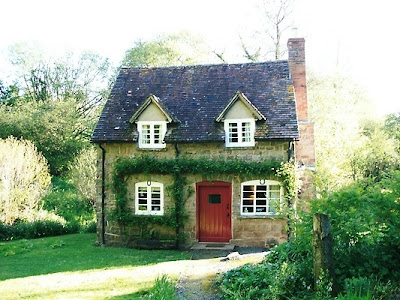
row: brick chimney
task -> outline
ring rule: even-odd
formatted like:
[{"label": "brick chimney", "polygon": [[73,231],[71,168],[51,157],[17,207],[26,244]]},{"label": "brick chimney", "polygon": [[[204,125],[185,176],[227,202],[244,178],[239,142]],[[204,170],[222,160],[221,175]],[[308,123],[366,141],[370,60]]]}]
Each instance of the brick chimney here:
[{"label": "brick chimney", "polygon": [[308,120],[308,110],[307,97],[306,76],[305,53],[305,42],[304,38],[292,38],[288,40],[288,47],[289,65],[294,87],[295,91],[297,111],[297,116],[299,121]]},{"label": "brick chimney", "polygon": [[297,162],[302,165],[313,168],[315,164],[314,129],[314,124],[308,120],[308,111],[307,94],[306,75],[305,52],[305,42],[304,38],[292,38],[288,40],[288,58],[290,71],[295,93],[297,116],[299,127],[299,133],[300,135],[299,140],[295,144],[295,157]]}]

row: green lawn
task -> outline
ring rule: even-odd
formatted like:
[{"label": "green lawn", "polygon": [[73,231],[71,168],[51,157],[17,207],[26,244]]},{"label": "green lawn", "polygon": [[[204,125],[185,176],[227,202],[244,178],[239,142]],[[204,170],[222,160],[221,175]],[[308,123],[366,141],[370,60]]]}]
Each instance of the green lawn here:
[{"label": "green lawn", "polygon": [[0,293],[2,299],[26,298],[35,299],[63,299],[68,298],[83,299],[133,299],[142,291],[151,287],[155,279],[163,269],[163,262],[189,259],[188,252],[165,250],[141,250],[107,247],[98,247],[94,246],[96,234],[75,234],[55,237],[7,242],[0,242]]}]

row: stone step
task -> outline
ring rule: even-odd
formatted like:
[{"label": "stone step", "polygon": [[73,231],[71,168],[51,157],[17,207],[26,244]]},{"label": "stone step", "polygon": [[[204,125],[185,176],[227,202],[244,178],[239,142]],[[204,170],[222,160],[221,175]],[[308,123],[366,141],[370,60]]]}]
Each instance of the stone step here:
[{"label": "stone step", "polygon": [[233,250],[235,246],[231,244],[227,243],[222,243],[200,242],[193,245],[192,244],[191,250],[216,250],[227,251],[231,251]]}]

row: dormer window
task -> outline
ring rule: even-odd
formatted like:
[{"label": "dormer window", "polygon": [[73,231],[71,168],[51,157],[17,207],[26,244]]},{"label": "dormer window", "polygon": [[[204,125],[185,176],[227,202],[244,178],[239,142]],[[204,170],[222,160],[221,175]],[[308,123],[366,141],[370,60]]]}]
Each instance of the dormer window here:
[{"label": "dormer window", "polygon": [[229,147],[250,147],[255,145],[254,137],[255,127],[255,119],[228,119],[224,121],[225,136],[226,146]]},{"label": "dormer window", "polygon": [[139,148],[164,148],[167,146],[164,142],[164,137],[167,130],[167,122],[157,121],[138,121],[137,123],[139,135]]},{"label": "dormer window", "polygon": [[265,116],[256,108],[242,92],[238,91],[227,104],[217,117],[215,122],[224,122],[225,138],[225,143],[226,147],[251,147],[255,146],[255,124],[256,120],[266,120]]},{"label": "dormer window", "polygon": [[130,123],[136,123],[138,136],[138,148],[151,149],[167,148],[164,140],[167,130],[167,123],[177,122],[177,120],[172,118],[166,107],[161,103],[159,98],[154,95],[149,95],[133,115],[130,119]]}]

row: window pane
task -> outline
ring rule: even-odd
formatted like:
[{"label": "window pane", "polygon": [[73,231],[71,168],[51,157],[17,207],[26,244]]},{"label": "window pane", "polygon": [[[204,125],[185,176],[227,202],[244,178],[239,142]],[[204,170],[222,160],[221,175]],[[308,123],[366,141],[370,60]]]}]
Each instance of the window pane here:
[{"label": "window pane", "polygon": [[155,124],[154,127],[154,143],[157,144],[161,144],[161,127],[163,127],[159,124]]},{"label": "window pane", "polygon": [[139,210],[142,211],[147,211],[147,206],[141,205],[139,205]]},{"label": "window pane", "polygon": [[221,195],[219,194],[212,194],[208,195],[208,203],[211,204],[220,204],[221,202]]},{"label": "window pane", "polygon": [[231,143],[237,143],[239,141],[238,128],[238,124],[236,123],[229,123],[229,133],[228,131],[229,141]]},{"label": "window pane", "polygon": [[243,187],[243,191],[254,191],[254,186],[252,185],[244,185]]},{"label": "window pane", "polygon": [[243,211],[241,212],[246,213],[253,213],[254,211],[253,207],[251,206],[252,207],[243,206]]},{"label": "window pane", "polygon": [[266,198],[265,200],[261,200],[257,199],[256,201],[256,205],[258,206],[262,206],[260,205],[266,206],[267,200],[266,202]]},{"label": "window pane", "polygon": [[248,200],[244,199],[243,201],[243,205],[253,205],[253,200]]},{"label": "window pane", "polygon": [[257,199],[260,198],[266,198],[266,192],[257,192],[256,195]]},{"label": "window pane", "polygon": [[152,206],[151,209],[153,211],[160,211],[161,210],[160,206]]},{"label": "window pane", "polygon": [[243,198],[254,198],[254,192],[243,192]]},{"label": "window pane", "polygon": [[270,200],[269,203],[268,212],[271,213],[276,213],[276,207],[278,202],[275,200]]},{"label": "window pane", "polygon": [[150,125],[142,125],[142,143],[145,144],[150,144],[150,135],[151,137],[150,130]]},{"label": "window pane", "polygon": [[250,123],[248,122],[243,122],[242,125],[242,142],[249,142],[251,141],[250,136]]}]

